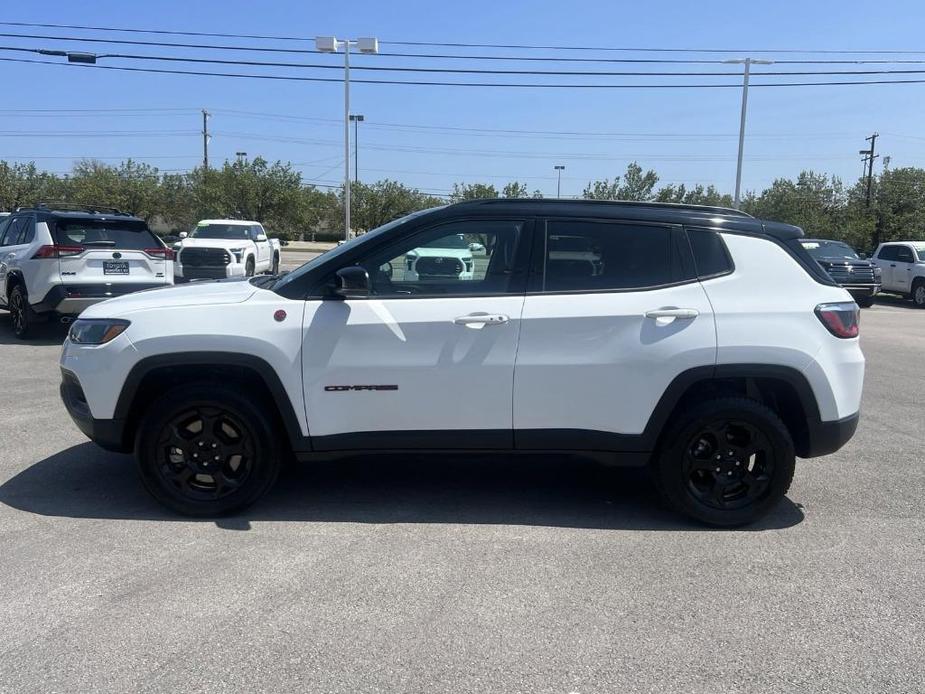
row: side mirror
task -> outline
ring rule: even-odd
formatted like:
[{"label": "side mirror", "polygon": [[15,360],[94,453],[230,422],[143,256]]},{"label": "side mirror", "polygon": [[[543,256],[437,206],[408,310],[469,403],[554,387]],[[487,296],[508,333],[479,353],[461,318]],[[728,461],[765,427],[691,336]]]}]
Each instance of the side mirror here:
[{"label": "side mirror", "polygon": [[858,254],[859,258],[863,260],[867,260],[868,259],[868,255],[867,254],[863,252],[859,252]]},{"label": "side mirror", "polygon": [[256,237],[256,241],[260,242],[264,242],[267,241],[267,235],[264,233],[258,233]]},{"label": "side mirror", "polygon": [[183,231],[179,233],[179,237],[182,241],[182,239],[186,239],[188,236],[188,232],[184,231]]},{"label": "side mirror", "polygon": [[370,287],[369,276],[365,268],[358,266],[348,266],[337,271],[336,275],[339,286],[334,290],[336,295],[345,298],[364,298],[369,296]]}]

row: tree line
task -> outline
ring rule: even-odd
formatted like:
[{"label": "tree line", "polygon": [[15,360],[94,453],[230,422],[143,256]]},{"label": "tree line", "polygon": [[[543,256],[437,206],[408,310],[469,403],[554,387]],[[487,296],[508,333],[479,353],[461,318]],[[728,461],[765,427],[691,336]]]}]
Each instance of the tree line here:
[{"label": "tree line", "polygon": [[[79,161],[66,176],[42,171],[33,163],[0,163],[0,209],[10,211],[42,201],[115,207],[139,216],[163,232],[189,230],[199,219],[221,217],[255,219],[283,238],[299,238],[313,234],[320,239],[342,237],[342,191],[321,188],[303,179],[291,164],[259,158],[224,163],[220,168],[198,169],[185,173],[162,172],[146,163],[128,160],[114,166],[95,160]],[[925,240],[925,169],[910,167],[885,170],[872,178],[869,191],[865,178],[848,185],[838,177],[806,170],[794,178],[779,178],[761,192],[750,191],[743,198],[741,208],[751,215],[801,226],[808,235],[843,240],[860,250],[869,250],[880,241],[903,239]],[[373,183],[352,183],[351,212],[354,228],[365,231],[415,210],[467,199],[543,197],[539,190],[530,191],[526,184],[515,180],[500,187],[484,183],[457,183],[449,196],[436,196],[387,178]],[[659,175],[633,162],[619,176],[589,182],[581,196],[587,199],[650,201],[726,206],[732,206],[732,197],[713,186],[659,185]]]}]

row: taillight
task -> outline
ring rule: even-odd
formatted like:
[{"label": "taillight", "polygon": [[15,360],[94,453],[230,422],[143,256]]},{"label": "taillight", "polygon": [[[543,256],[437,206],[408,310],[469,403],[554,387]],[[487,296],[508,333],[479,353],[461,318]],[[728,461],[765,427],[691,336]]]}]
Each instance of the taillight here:
[{"label": "taillight", "polygon": [[160,258],[173,261],[176,257],[176,253],[172,249],[160,247],[156,248],[145,249],[143,252],[151,257]]},{"label": "taillight", "polygon": [[814,311],[823,324],[834,336],[845,339],[857,337],[859,333],[859,326],[860,310],[856,303],[850,302],[819,304]]},{"label": "taillight", "polygon": [[42,259],[57,258],[80,255],[85,250],[83,247],[75,246],[53,245],[43,245],[33,254],[33,259]]}]

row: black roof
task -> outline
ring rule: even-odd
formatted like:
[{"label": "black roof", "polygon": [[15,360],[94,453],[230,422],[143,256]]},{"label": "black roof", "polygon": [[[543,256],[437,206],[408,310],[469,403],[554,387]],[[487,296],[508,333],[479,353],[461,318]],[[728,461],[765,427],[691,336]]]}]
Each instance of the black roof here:
[{"label": "black roof", "polygon": [[90,219],[109,219],[116,218],[129,221],[144,221],[136,216],[113,207],[92,205],[84,205],[68,203],[43,202],[27,207],[20,207],[16,212],[33,212],[45,218]]},{"label": "black roof", "polygon": [[470,211],[475,212],[537,215],[554,214],[562,216],[587,216],[592,209],[595,216],[632,220],[724,228],[743,233],[768,235],[783,240],[803,237],[803,231],[798,227],[782,223],[757,219],[743,212],[732,208],[653,202],[554,199],[494,198],[463,201],[439,209],[449,212]]}]

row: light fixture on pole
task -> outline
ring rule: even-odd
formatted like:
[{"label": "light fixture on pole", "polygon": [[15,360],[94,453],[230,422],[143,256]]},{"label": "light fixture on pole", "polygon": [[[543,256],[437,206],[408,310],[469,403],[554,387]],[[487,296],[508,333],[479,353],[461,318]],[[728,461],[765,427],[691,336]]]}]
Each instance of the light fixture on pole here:
[{"label": "light fixture on pole", "polygon": [[247,152],[241,151],[236,151],[235,154],[237,158],[238,162],[238,164],[243,164],[247,156]]},{"label": "light fixture on pole", "polygon": [[350,109],[349,88],[349,56],[351,46],[355,46],[363,54],[378,54],[378,38],[372,38],[344,39],[340,40],[333,37],[316,37],[315,42],[317,51],[329,53],[336,53],[343,49],[344,55],[344,133],[345,173],[344,179],[345,233],[345,239],[350,239],[350,172],[349,153],[350,145],[349,122]]},{"label": "light fixture on pole", "polygon": [[355,182],[358,182],[358,151],[359,147],[358,142],[358,123],[364,121],[365,119],[364,115],[358,114],[349,114],[349,120],[354,123],[354,157],[355,161],[354,166]]},{"label": "light fixture on pole", "polygon": [[561,198],[561,172],[565,169],[565,165],[555,165],[554,168],[557,172],[557,198]]},{"label": "light fixture on pole", "polygon": [[743,59],[735,59],[722,61],[728,64],[744,64],[743,77],[743,85],[741,109],[736,178],[734,202],[734,206],[737,210],[740,206],[741,192],[741,178],[743,161],[744,143],[747,109],[747,102],[750,72],[751,65],[772,65],[774,61],[760,59],[747,58]]}]

